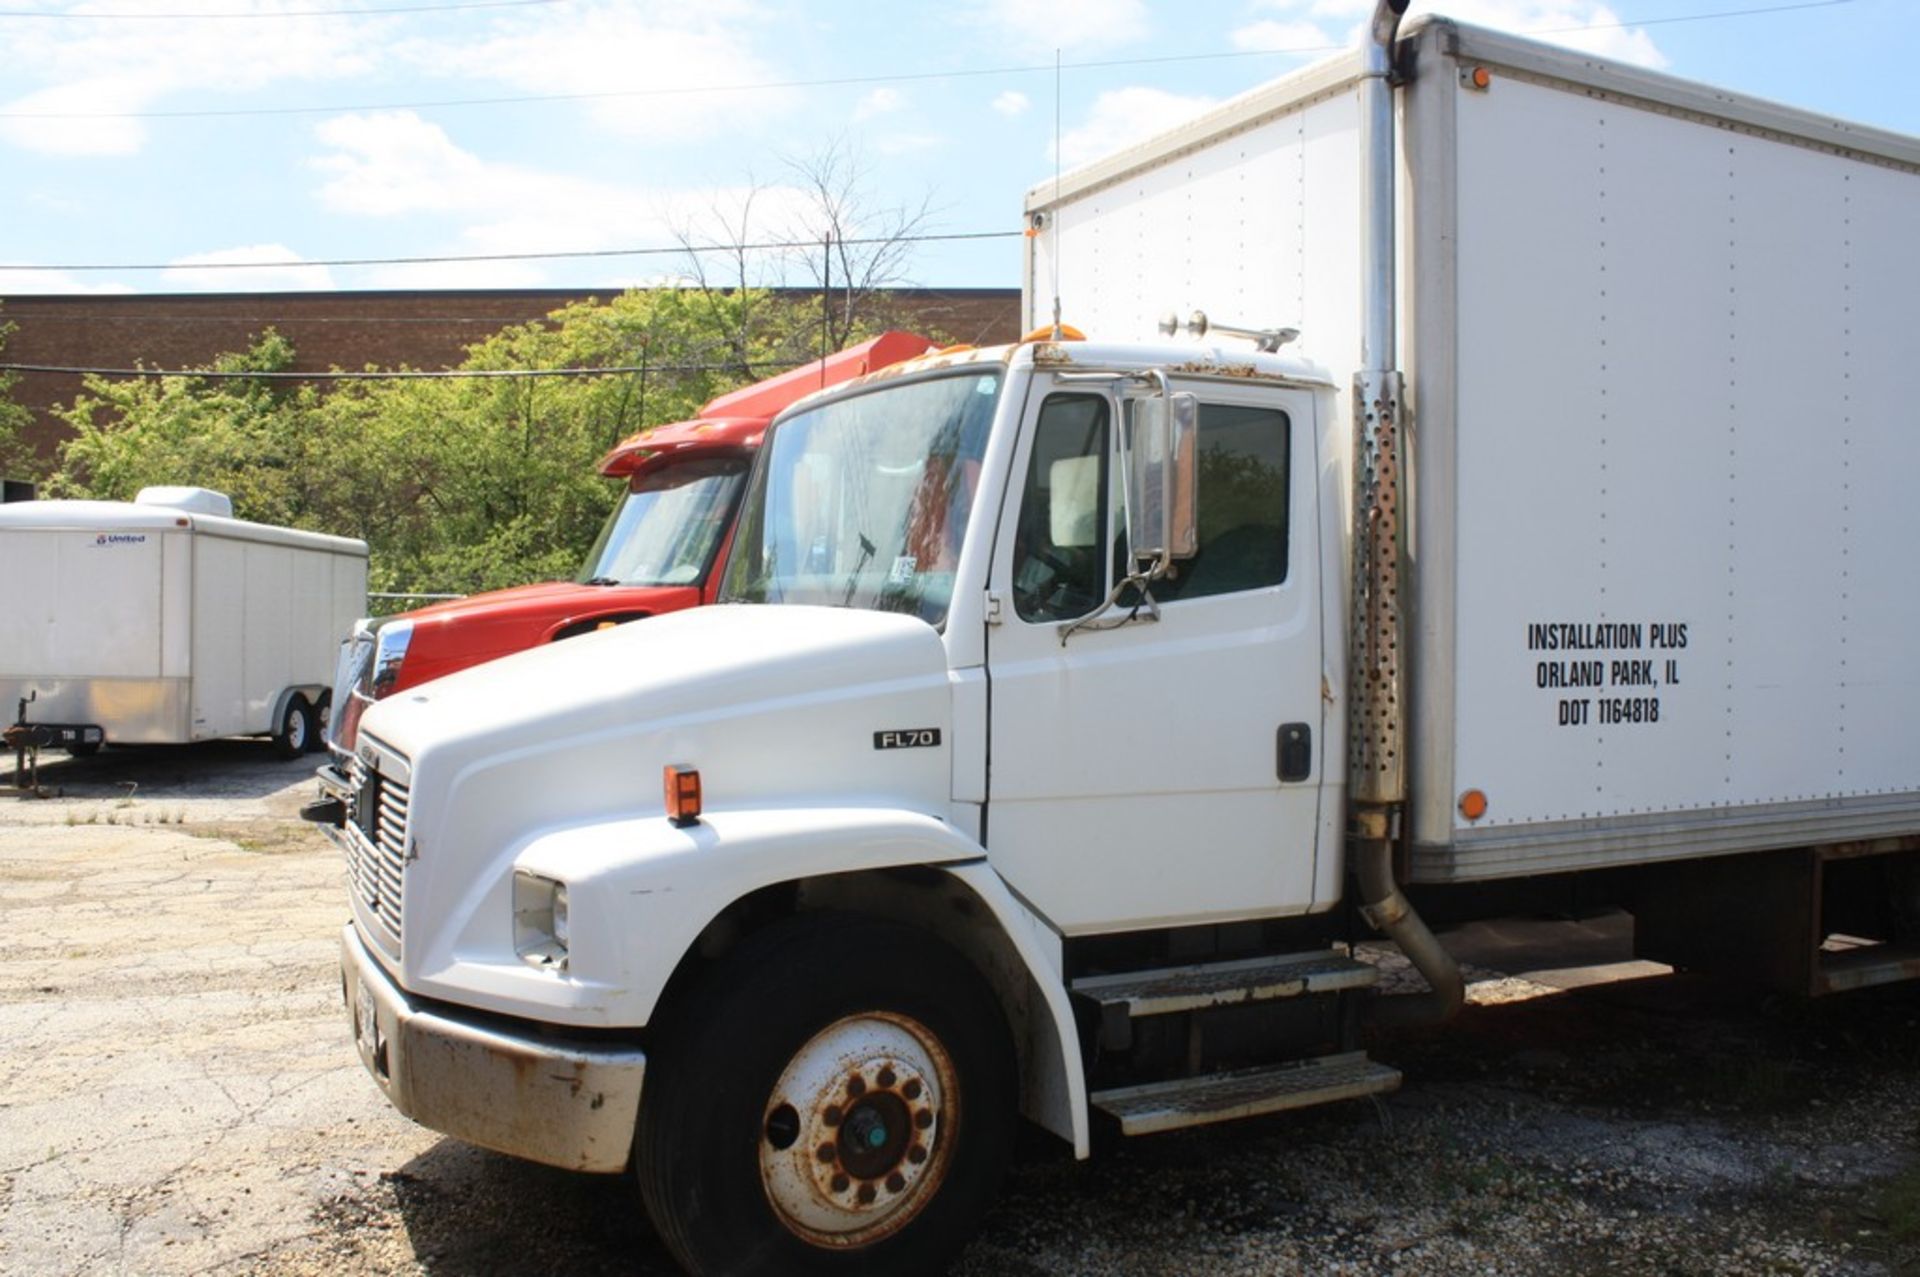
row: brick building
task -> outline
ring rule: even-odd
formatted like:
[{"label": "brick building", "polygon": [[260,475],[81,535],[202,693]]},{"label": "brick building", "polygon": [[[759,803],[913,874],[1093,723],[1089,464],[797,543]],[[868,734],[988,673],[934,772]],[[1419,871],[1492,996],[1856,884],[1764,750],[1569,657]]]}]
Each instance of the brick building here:
[{"label": "brick building", "polygon": [[[359,369],[367,366],[439,369],[458,364],[468,346],[505,327],[538,319],[569,303],[611,296],[621,290],[500,290],[102,295],[26,295],[0,298],[0,321],[14,325],[0,362],[55,368],[201,367],[220,353],[244,349],[253,337],[270,327],[289,339],[297,352],[297,370]],[[884,309],[900,317],[897,324],[960,342],[991,345],[1018,337],[1019,291],[1010,289],[898,289],[886,295]],[[72,401],[83,387],[80,372],[22,372],[13,397],[37,414],[31,442],[46,454],[66,431],[49,409]]]}]

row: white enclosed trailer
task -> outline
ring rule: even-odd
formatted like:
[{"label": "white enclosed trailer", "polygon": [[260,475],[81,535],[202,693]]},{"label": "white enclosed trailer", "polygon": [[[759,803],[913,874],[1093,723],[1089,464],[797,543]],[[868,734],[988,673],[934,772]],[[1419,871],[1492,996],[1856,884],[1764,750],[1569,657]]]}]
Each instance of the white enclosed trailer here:
[{"label": "white enclosed trailer", "polygon": [[[695,1272],[933,1271],[984,1206],[1017,1109],[1088,1156],[1098,1124],[1133,1135],[1391,1090],[1400,1074],[1361,1051],[1366,1026],[1446,1018],[1462,1001],[1461,971],[1423,919],[1602,904],[1630,909],[1643,952],[1818,994],[1920,974],[1920,674],[1913,665],[1920,427],[1897,375],[1920,361],[1920,328],[1903,317],[1919,286],[1920,144],[1434,20],[1396,32],[1401,0],[1381,0],[1379,41],[1030,195],[1029,319],[1090,333],[925,356],[800,402],[773,423],[746,494],[721,599],[730,603],[503,659],[369,709],[336,820],[353,888],[341,973],[361,1059],[397,1108],[439,1131],[553,1164],[611,1173],[632,1164],[663,1238]],[[1349,945],[1371,925],[1402,947],[1430,989],[1388,997]],[[1161,313],[1199,307],[1221,321],[1201,343],[1153,338]]]},{"label": "white enclosed trailer", "polygon": [[339,642],[365,606],[367,548],[361,541],[234,519],[226,496],[200,489],[150,488],[129,503],[74,500],[31,501],[0,506],[0,574],[8,599],[0,614],[0,707],[12,722],[25,699],[24,721],[57,729],[81,752],[114,744],[181,743],[231,735],[273,733],[284,751],[297,752],[313,741]]}]

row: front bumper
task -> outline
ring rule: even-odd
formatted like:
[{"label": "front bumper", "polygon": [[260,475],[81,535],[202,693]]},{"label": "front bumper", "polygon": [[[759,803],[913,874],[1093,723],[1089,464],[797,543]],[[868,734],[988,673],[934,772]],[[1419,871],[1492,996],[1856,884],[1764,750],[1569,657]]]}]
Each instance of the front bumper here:
[{"label": "front bumper", "polygon": [[645,1053],[637,1049],[601,1046],[527,1035],[448,1008],[420,1004],[393,981],[349,924],[342,932],[342,988],[360,1059],[396,1109],[419,1124],[473,1144],[545,1164],[581,1171],[619,1173],[628,1163],[645,1071]]}]

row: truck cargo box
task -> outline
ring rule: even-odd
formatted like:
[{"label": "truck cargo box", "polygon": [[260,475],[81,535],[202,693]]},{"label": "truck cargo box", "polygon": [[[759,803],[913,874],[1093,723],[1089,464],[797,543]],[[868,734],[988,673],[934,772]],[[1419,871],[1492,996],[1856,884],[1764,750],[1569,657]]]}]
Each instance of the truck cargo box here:
[{"label": "truck cargo box", "polygon": [[[1907,490],[1920,465],[1920,421],[1900,375],[1919,364],[1920,146],[1908,139],[1448,22],[1411,23],[1401,52],[1416,60],[1400,116],[1400,331],[1412,424],[1409,759],[1412,878],[1429,882],[1481,879],[1865,838],[1920,829],[1920,677],[1911,656],[1920,620],[1920,506]],[[1110,338],[1147,335],[1169,310],[1258,327],[1298,325],[1302,347],[1346,381],[1360,365],[1358,55],[1304,71],[1029,195],[1028,323],[1047,323],[1057,292],[1066,322]],[[1479,820],[1459,810],[1468,790],[1486,795]]]},{"label": "truck cargo box", "polygon": [[22,697],[35,696],[26,713],[32,722],[98,726],[109,743],[178,743],[228,735],[279,732],[295,702],[315,707],[325,691],[339,641],[365,606],[367,548],[361,541],[235,520],[224,497],[196,489],[149,489],[136,502],[36,501],[0,506],[0,575],[8,598],[0,613],[0,708],[10,723]]}]

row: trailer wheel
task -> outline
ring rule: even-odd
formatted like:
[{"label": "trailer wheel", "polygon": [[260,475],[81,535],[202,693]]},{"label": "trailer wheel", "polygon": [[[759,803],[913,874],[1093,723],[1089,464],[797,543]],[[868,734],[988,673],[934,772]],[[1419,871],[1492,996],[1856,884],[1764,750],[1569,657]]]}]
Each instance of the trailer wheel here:
[{"label": "trailer wheel", "polygon": [[807,915],[745,944],[680,1004],[685,1020],[652,1052],[634,1154],[642,1196],[662,1239],[693,1274],[942,1272],[968,1239],[995,1192],[1011,1146],[1014,1111],[1013,1055],[1005,1018],[983,980],[960,955],[903,926],[839,914]]},{"label": "trailer wheel", "polygon": [[308,752],[320,752],[326,748],[326,738],[331,716],[331,690],[321,693],[314,708],[313,717],[314,729],[311,733],[307,748]]},{"label": "trailer wheel", "polygon": [[295,693],[288,700],[282,712],[280,723],[272,738],[277,756],[283,759],[297,758],[308,750],[317,734],[312,706],[303,694]]}]

